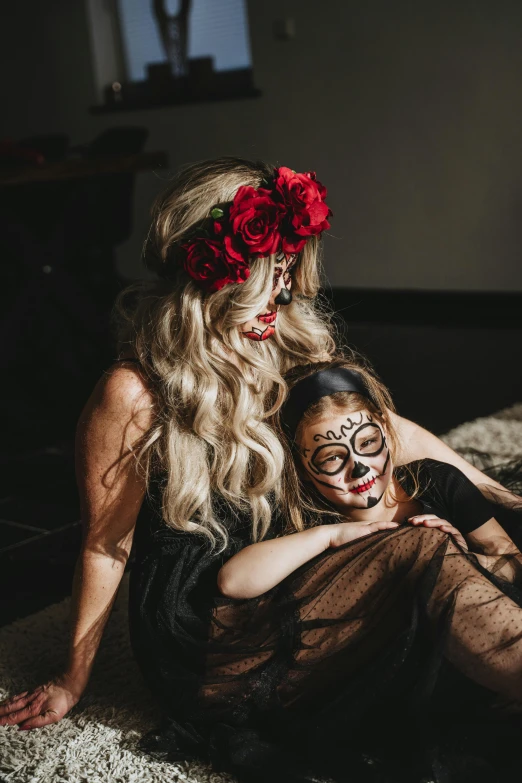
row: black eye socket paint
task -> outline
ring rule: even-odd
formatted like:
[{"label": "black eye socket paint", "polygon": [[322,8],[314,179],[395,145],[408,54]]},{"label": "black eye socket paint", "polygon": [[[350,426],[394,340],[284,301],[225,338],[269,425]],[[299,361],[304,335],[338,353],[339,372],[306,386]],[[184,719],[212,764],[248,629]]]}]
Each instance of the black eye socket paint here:
[{"label": "black eye socket paint", "polygon": [[272,289],[273,291],[277,286],[281,275],[283,275],[283,280],[286,287],[291,281],[291,273],[297,262],[297,255],[290,256],[290,258],[284,271],[282,267],[277,265],[283,264],[287,258],[283,253],[276,257],[276,264],[274,268],[273,284]]},{"label": "black eye socket paint", "polygon": [[[365,423],[357,429],[350,439],[350,443],[355,454],[359,456],[376,456],[381,453],[385,445],[385,437],[379,425],[372,423]],[[361,451],[356,447],[357,440],[359,445],[372,435],[376,436],[377,441],[372,450]],[[360,433],[364,433],[363,437]]]},{"label": "black eye socket paint", "polygon": [[314,473],[332,476],[336,475],[343,470],[350,457],[350,450],[346,444],[342,444],[338,443],[335,448],[340,450],[341,453],[335,456],[341,456],[341,461],[335,463],[335,467],[331,470],[326,470],[318,464],[321,462],[321,454],[326,449],[333,448],[328,444],[324,444],[320,446],[314,451],[309,463],[310,466]]},{"label": "black eye socket paint", "polygon": [[277,287],[278,283],[280,277],[283,272],[282,267],[275,267],[274,272],[272,290],[273,290]]}]

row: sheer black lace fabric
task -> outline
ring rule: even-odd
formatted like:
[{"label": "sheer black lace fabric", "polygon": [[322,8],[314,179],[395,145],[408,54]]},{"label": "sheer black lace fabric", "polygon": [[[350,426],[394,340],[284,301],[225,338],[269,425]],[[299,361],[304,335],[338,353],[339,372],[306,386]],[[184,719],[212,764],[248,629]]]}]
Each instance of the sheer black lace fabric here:
[{"label": "sheer black lace fabric", "polygon": [[[253,599],[228,599],[217,591],[217,573],[224,561],[248,542],[249,524],[230,513],[234,531],[229,551],[215,558],[198,537],[168,529],[149,503],[138,522],[136,560],[131,577],[130,619],[132,647],[147,682],[164,709],[164,724],[142,740],[142,748],[156,757],[173,761],[195,758],[211,761],[216,771],[232,772],[240,781],[348,781],[472,783],[518,780],[522,754],[522,568],[515,555],[508,554],[490,569],[441,530],[407,525],[374,533],[314,557],[269,591]],[[467,534],[493,516],[502,516],[516,540],[522,515],[520,499],[508,493],[483,494],[453,467],[425,459],[419,466],[422,510],[437,513]],[[520,480],[520,465],[512,465],[512,487]],[[275,514],[273,536],[283,527]],[[220,512],[226,520],[228,509],[221,503]],[[503,578],[508,564],[511,582]],[[407,474],[399,479],[407,486]]]}]

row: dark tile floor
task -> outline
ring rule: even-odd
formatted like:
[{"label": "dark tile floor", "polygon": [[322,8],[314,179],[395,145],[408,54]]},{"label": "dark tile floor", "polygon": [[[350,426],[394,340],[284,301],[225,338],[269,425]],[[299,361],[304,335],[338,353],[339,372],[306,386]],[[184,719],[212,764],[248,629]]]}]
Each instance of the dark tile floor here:
[{"label": "dark tile floor", "polygon": [[[377,370],[392,390],[400,413],[439,434],[467,420],[491,413],[522,399],[522,376],[519,360],[522,332],[520,324],[498,320],[494,322],[448,322],[443,328],[432,322],[435,318],[413,318],[406,313],[401,323],[396,312],[377,323],[365,319],[363,313],[351,308],[342,325],[350,342],[371,359]],[[73,426],[65,437],[57,417],[55,426],[48,411],[39,412],[40,419],[29,426],[26,407],[17,401],[17,407],[3,401],[3,409],[24,411],[22,419],[10,423],[10,430],[19,436],[6,439],[0,455],[0,625],[38,610],[69,595],[74,567],[81,540],[81,529],[74,473],[73,450]],[[76,419],[80,409],[66,411],[69,422]],[[57,443],[52,436],[54,431],[61,433]]]},{"label": "dark tile floor", "polygon": [[0,500],[0,624],[4,624],[62,599],[69,594],[76,556],[81,542],[81,528],[79,520],[79,505],[76,490],[71,447],[49,445],[12,458],[6,463],[6,455],[2,455],[2,496]]}]

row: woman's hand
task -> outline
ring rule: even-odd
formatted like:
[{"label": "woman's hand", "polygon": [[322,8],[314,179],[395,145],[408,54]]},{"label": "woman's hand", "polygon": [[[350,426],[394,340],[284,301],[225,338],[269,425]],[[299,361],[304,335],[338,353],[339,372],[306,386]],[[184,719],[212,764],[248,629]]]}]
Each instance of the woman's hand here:
[{"label": "woman's hand", "polygon": [[390,529],[395,529],[400,525],[396,522],[392,521],[377,521],[375,522],[356,522],[336,523],[326,526],[330,532],[330,540],[329,547],[335,548],[364,536],[381,530]]},{"label": "woman's hand", "polygon": [[407,522],[415,526],[435,527],[440,529],[444,532],[452,535],[460,546],[467,550],[469,549],[466,541],[458,529],[456,528],[447,521],[440,518],[433,514],[424,514],[407,518]]},{"label": "woman's hand", "polygon": [[25,730],[37,728],[57,722],[69,712],[76,703],[80,700],[82,693],[64,673],[43,684],[33,690],[18,694],[0,703],[0,726],[19,724],[19,730]]}]

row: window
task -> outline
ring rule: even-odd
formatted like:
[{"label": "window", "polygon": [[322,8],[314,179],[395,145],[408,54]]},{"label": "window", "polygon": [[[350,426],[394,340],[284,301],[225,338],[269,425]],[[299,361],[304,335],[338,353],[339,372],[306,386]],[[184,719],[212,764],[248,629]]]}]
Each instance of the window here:
[{"label": "window", "polygon": [[114,108],[138,108],[149,105],[240,97],[252,97],[260,93],[253,86],[246,0],[126,0],[87,0],[91,25],[91,39],[100,96]]},{"label": "window", "polygon": [[[251,61],[245,0],[192,0],[188,23],[187,55],[189,59],[208,57],[212,57],[215,71],[251,68]],[[165,62],[167,58],[153,10],[153,2],[141,0],[118,0],[118,7],[127,78],[135,82],[147,78],[147,65]],[[171,19],[180,13],[181,0],[171,0],[163,5]]]}]

